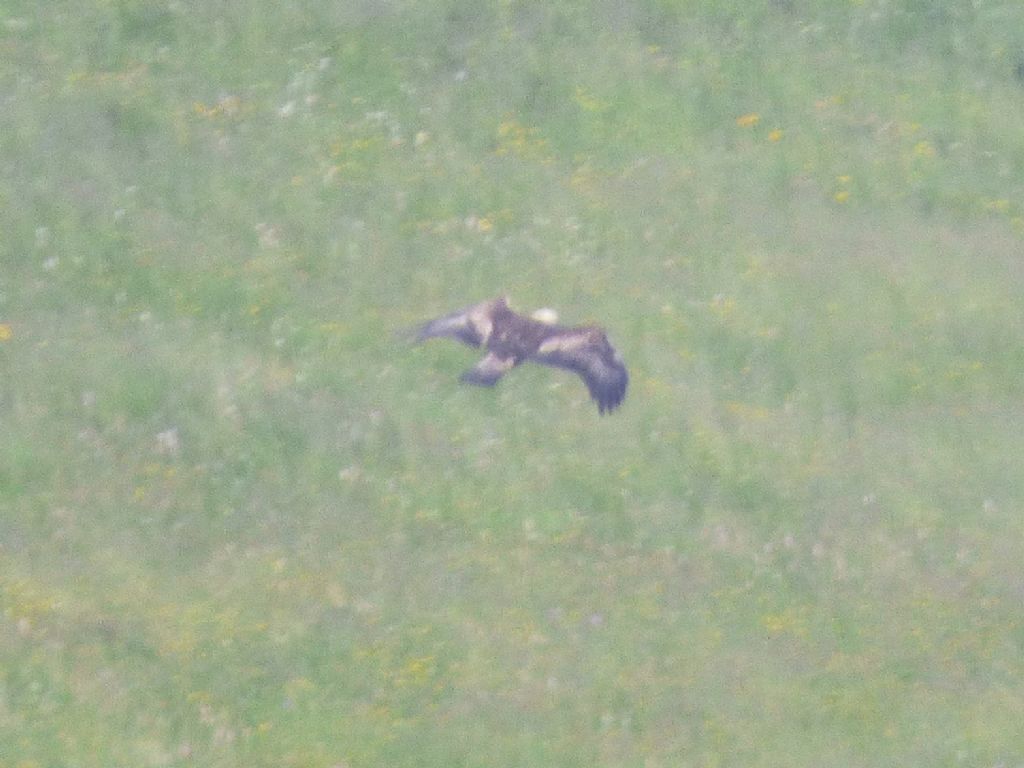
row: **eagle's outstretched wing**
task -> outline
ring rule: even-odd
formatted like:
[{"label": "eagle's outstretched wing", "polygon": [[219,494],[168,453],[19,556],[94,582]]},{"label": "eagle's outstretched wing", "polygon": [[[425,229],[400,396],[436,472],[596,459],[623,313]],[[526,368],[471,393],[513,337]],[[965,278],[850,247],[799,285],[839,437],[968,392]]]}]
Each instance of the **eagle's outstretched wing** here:
[{"label": "eagle's outstretched wing", "polygon": [[417,344],[430,338],[443,337],[453,338],[473,347],[479,347],[490,335],[492,328],[492,323],[487,313],[485,304],[481,304],[437,318],[422,325],[415,329],[413,341]]},{"label": "eagle's outstretched wing", "polygon": [[610,412],[619,406],[625,396],[628,383],[627,369],[601,329],[594,327],[566,329],[551,336],[542,343],[533,357],[534,361],[547,365],[568,369],[580,375],[586,384],[592,398],[597,402],[600,413]]}]

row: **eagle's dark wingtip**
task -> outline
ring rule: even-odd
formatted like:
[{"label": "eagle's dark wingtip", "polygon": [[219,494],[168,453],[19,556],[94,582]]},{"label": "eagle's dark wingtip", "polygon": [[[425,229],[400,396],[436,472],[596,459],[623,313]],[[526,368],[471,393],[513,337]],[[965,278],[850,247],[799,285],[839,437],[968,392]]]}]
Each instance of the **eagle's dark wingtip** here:
[{"label": "eagle's dark wingtip", "polygon": [[624,392],[611,392],[606,394],[597,400],[598,409],[600,415],[610,414],[620,407],[624,399]]},{"label": "eagle's dark wingtip", "polygon": [[622,379],[608,387],[601,389],[593,387],[591,391],[593,399],[597,402],[600,415],[610,414],[619,408],[623,402],[625,398],[628,385],[628,375],[624,373]]},{"label": "eagle's dark wingtip", "polygon": [[621,406],[622,400],[618,399],[619,400],[610,400],[603,403],[599,403],[599,411],[600,415],[611,414]]}]

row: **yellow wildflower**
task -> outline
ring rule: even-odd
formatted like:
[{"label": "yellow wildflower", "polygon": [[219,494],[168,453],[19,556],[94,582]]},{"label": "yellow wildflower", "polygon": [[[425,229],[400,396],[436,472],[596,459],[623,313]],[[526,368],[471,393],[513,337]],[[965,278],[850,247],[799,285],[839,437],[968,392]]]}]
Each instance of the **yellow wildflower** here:
[{"label": "yellow wildflower", "polygon": [[574,97],[575,102],[585,111],[598,112],[605,110],[609,106],[608,102],[602,100],[595,97],[583,88],[578,85],[575,90]]},{"label": "yellow wildflower", "polygon": [[736,122],[737,126],[743,128],[756,126],[760,121],[760,115],[757,113],[749,113],[736,118]]},{"label": "yellow wildflower", "polygon": [[915,144],[913,151],[916,156],[923,157],[934,157],[936,153],[935,147],[928,140],[921,140]]},{"label": "yellow wildflower", "polygon": [[[844,188],[841,188],[833,194],[833,198],[836,202],[841,204],[846,203],[849,199],[851,194],[849,190]],[[848,175],[840,175],[835,178],[840,187],[846,187],[852,181],[852,177]]]},{"label": "yellow wildflower", "polygon": [[4,323],[0,323],[0,341],[5,341],[10,340],[13,336],[13,331],[11,325]]}]

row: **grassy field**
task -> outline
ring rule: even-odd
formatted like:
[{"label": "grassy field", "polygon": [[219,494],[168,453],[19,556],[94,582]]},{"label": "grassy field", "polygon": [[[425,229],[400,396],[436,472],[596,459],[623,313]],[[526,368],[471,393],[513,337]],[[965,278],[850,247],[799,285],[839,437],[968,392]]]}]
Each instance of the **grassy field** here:
[{"label": "grassy field", "polygon": [[[1024,754],[1024,5],[1010,0],[760,0],[556,2],[378,1],[8,0],[0,23],[0,768],[148,766],[647,766],[1022,766]],[[476,358],[457,344],[404,345],[396,330],[505,291],[519,308],[558,307],[565,322],[602,322],[632,370],[623,410],[601,419],[580,382],[561,372],[525,366],[492,391],[459,387],[456,376]]]}]

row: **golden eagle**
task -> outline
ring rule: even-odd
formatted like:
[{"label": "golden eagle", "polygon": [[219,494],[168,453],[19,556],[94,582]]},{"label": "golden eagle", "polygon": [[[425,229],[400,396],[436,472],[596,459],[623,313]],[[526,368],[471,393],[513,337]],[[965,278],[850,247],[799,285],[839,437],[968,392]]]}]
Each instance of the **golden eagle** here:
[{"label": "golden eagle", "polygon": [[505,297],[499,297],[428,322],[419,327],[415,335],[415,343],[438,337],[451,337],[473,347],[485,346],[487,353],[477,365],[462,374],[459,381],[482,386],[492,386],[509,370],[527,360],[572,371],[582,377],[601,414],[613,411],[624,399],[628,382],[628,371],[602,329],[595,326],[563,327],[554,324],[554,313],[550,310],[539,310],[531,317],[521,315],[511,310]]}]

